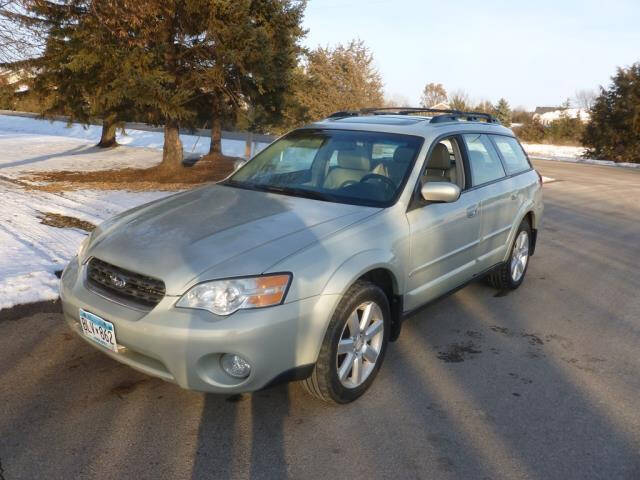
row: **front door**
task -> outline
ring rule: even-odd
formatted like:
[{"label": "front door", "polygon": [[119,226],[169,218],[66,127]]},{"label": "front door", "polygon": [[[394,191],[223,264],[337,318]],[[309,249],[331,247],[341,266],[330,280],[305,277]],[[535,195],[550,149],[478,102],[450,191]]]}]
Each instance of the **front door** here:
[{"label": "front door", "polygon": [[[417,206],[406,212],[410,228],[410,258],[407,282],[407,290],[404,300],[405,311],[411,310],[447,292],[468,280],[477,272],[477,247],[480,234],[481,219],[478,193],[472,190],[463,191],[459,199],[450,203],[431,203]],[[451,137],[440,141],[432,149],[421,181],[450,181],[465,189],[466,183],[461,152],[459,146],[460,137]],[[449,159],[443,145],[448,152]]]},{"label": "front door", "polygon": [[468,280],[477,272],[476,259],[480,233],[481,220],[479,210],[479,201],[476,191],[463,192],[457,202],[431,204],[412,210],[408,214],[411,236],[411,253],[410,270],[408,274],[408,289],[405,299],[405,310],[411,310],[440,296]]}]

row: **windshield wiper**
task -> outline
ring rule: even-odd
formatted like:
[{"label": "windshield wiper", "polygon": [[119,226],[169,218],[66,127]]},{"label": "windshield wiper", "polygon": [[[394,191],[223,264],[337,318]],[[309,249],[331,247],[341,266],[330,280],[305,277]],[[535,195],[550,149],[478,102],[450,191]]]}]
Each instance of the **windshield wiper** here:
[{"label": "windshield wiper", "polygon": [[334,196],[320,192],[303,188],[291,187],[284,187],[276,185],[268,185],[246,182],[238,182],[230,179],[223,182],[222,183],[230,186],[260,191],[296,196],[324,201],[336,201]]},{"label": "windshield wiper", "polygon": [[268,186],[264,186],[265,191],[270,191],[287,195],[291,195],[303,197],[313,199],[325,201],[335,201],[335,197],[318,191],[301,188],[293,187],[283,187],[270,185]]}]

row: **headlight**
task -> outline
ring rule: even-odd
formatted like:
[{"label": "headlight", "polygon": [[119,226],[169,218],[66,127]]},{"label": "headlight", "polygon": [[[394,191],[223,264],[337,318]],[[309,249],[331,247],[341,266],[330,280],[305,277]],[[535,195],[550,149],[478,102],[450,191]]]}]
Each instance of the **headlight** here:
[{"label": "headlight", "polygon": [[239,278],[206,282],[196,285],[184,294],[176,304],[177,307],[207,310],[217,315],[225,316],[233,313],[240,309],[250,309],[271,306],[281,304],[284,300],[291,278],[291,274],[276,274],[247,278]]}]

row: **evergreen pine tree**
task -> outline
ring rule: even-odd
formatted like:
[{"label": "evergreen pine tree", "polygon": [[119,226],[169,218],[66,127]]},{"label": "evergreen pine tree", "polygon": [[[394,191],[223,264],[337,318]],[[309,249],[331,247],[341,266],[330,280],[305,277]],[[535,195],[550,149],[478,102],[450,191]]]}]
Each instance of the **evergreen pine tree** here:
[{"label": "evergreen pine tree", "polygon": [[292,87],[293,76],[301,49],[298,42],[304,33],[301,24],[306,1],[278,0],[265,0],[258,2],[247,0],[217,0],[210,3],[206,28],[206,35],[202,45],[203,68],[199,72],[199,85],[207,93],[211,106],[211,138],[210,153],[221,153],[221,129],[223,124],[241,115],[250,130],[258,130],[267,125],[276,124],[280,120],[288,92]]},{"label": "evergreen pine tree", "polygon": [[41,113],[45,116],[60,114],[69,115],[69,121],[86,123],[100,117],[104,123],[99,147],[110,147],[116,145],[116,128],[119,123],[131,118],[139,109],[135,102],[136,92],[130,89],[131,79],[137,76],[136,69],[143,63],[137,56],[142,51],[124,49],[110,30],[104,27],[95,12],[101,3],[88,0],[67,0],[59,2],[39,1],[30,2],[24,15],[25,23],[39,24],[40,30],[47,33],[44,51],[37,57],[21,63],[29,66],[35,74],[31,88],[41,99]]},{"label": "evergreen pine tree", "polygon": [[509,105],[506,99],[501,98],[496,105],[495,110],[495,115],[502,125],[509,127],[511,124],[511,110]]},{"label": "evergreen pine tree", "polygon": [[592,158],[604,159],[619,162],[625,162],[640,163],[640,61],[627,68],[619,68],[616,74],[612,79],[612,84],[608,89],[602,88],[590,111],[590,122],[586,127],[582,140],[583,144],[587,149],[585,156]]},{"label": "evergreen pine tree", "polygon": [[351,110],[384,105],[383,84],[380,75],[374,66],[371,52],[362,41],[352,41],[346,45],[338,45],[334,48],[325,48],[321,47],[306,53],[303,63],[293,74],[297,76],[285,114],[288,127],[295,127],[308,122],[321,119],[336,111]]}]

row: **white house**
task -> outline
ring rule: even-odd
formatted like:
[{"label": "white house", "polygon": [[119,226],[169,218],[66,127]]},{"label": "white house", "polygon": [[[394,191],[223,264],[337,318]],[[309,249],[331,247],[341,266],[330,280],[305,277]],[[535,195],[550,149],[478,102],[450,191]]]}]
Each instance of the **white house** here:
[{"label": "white house", "polygon": [[563,114],[571,118],[579,118],[584,123],[588,123],[590,119],[590,116],[587,110],[579,108],[570,108],[566,109],[559,107],[555,108],[551,107],[538,107],[533,115],[534,119],[538,119],[541,123],[546,125],[556,120],[560,119]]}]

